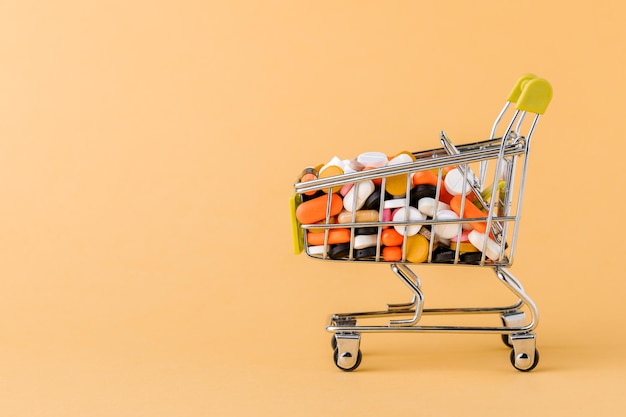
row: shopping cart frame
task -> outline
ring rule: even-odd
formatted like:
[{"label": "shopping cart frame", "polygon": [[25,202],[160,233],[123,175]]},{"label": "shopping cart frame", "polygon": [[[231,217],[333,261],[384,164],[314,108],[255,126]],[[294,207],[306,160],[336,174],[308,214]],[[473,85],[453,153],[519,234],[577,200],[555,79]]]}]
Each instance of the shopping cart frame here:
[{"label": "shopping cart frame", "polygon": [[[382,259],[380,252],[380,230],[385,227],[419,225],[432,227],[452,222],[435,218],[424,220],[410,220],[387,222],[356,222],[353,214],[352,222],[334,225],[329,221],[330,198],[324,224],[296,224],[294,235],[306,250],[308,256],[325,260],[331,260],[327,252],[329,231],[335,228],[349,228],[352,232],[349,257],[336,261],[379,262],[389,263],[392,271],[410,290],[412,297],[410,303],[388,304],[386,310],[331,314],[326,330],[333,333],[332,342],[335,363],[341,370],[352,371],[360,365],[362,356],[360,345],[361,333],[388,333],[392,332],[417,333],[463,333],[500,334],[504,343],[511,348],[510,362],[519,371],[531,371],[539,362],[535,330],[539,321],[539,312],[534,302],[526,293],[521,283],[508,269],[512,263],[517,241],[531,140],[540,116],[545,110],[553,94],[549,83],[528,73],[519,79],[493,125],[489,140],[455,146],[442,131],[440,137],[442,147],[425,151],[413,152],[414,162],[351,173],[293,184],[297,196],[310,191],[325,190],[330,195],[335,187],[383,178],[383,188],[385,179],[394,176],[407,175],[407,208],[410,188],[409,179],[412,173],[427,170],[438,171],[437,198],[442,184],[442,171],[443,167],[456,166],[463,174],[463,196],[468,186],[488,213],[482,218],[461,218],[453,222],[459,225],[459,237],[462,225],[482,220],[495,240],[499,239],[499,251],[497,259],[487,259],[487,238],[481,250],[481,260],[471,265],[465,265],[460,261],[458,246],[453,260],[449,264],[470,267],[486,267],[492,270],[498,280],[517,298],[516,302],[502,306],[433,308],[425,308],[420,278],[409,266],[410,262],[404,258],[397,262],[388,262]],[[502,326],[432,325],[419,324],[424,315],[481,315],[496,314],[500,316]],[[357,228],[379,226],[376,256],[360,261],[354,258],[354,232]],[[312,255],[304,243],[308,232],[322,228],[324,233],[324,252],[320,255]],[[495,161],[491,186],[494,193],[491,203],[482,199],[480,189],[485,184],[489,161]],[[501,137],[495,137],[499,125],[511,104],[515,104],[515,110]],[[390,318],[386,324],[361,325],[361,319]],[[470,165],[480,164],[479,177],[470,176]],[[431,241],[426,264],[435,264],[432,258],[434,238]],[[498,192],[499,181],[505,181],[509,187],[506,191]],[[535,114],[529,127],[525,128],[526,114]],[[517,164],[520,157],[523,163],[520,174]],[[513,184],[518,176],[520,181],[516,189]],[[497,198],[502,203],[500,208],[495,207]],[[300,204],[297,200],[292,203],[292,208]]]}]

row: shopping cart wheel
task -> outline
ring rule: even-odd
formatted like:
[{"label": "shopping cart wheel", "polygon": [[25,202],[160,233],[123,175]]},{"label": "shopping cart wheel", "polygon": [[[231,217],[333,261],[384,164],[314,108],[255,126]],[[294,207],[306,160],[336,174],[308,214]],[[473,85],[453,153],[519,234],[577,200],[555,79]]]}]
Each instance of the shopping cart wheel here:
[{"label": "shopping cart wheel", "polygon": [[[356,355],[356,359],[353,360],[352,353],[348,352],[343,352],[341,359],[339,356],[339,350],[335,348],[334,353],[334,361],[336,366],[340,369],[347,372],[355,370],[360,365],[362,358],[362,353],[359,348]],[[344,362],[348,361],[354,365],[348,367],[344,367]]]},{"label": "shopping cart wheel", "polygon": [[[527,372],[533,370],[537,365],[539,361],[539,353],[537,349],[535,349],[534,354],[532,360],[527,354],[523,353],[516,355],[515,349],[511,349],[510,360],[513,366],[518,370],[523,372]],[[522,361],[525,367],[529,362],[530,366],[527,368],[521,367],[517,364]]]},{"label": "shopping cart wheel", "polygon": [[356,333],[337,333],[334,337],[336,345],[334,351],[334,362],[339,369],[346,371],[353,371],[361,364],[362,354],[360,350],[360,335]]},{"label": "shopping cart wheel", "polygon": [[530,371],[536,367],[539,361],[539,354],[536,348],[536,340],[534,334],[512,334],[510,338],[513,348],[510,355],[510,361],[515,369],[525,372]]}]

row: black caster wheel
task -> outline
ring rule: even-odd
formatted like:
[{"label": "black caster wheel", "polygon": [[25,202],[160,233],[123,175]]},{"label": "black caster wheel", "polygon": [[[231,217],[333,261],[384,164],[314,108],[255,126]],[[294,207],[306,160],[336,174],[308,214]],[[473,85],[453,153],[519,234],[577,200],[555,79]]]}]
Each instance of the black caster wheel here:
[{"label": "black caster wheel", "polygon": [[[339,352],[337,348],[336,350],[335,348],[333,357],[334,359],[335,365],[340,369],[344,371],[349,372],[354,370],[357,369],[361,362],[362,358],[362,354],[360,350],[360,348],[357,353],[357,357],[355,362],[352,366],[347,368],[342,366],[340,363],[339,358]],[[351,353],[347,352],[343,354],[346,355],[350,355],[347,357],[351,357]]]},{"label": "black caster wheel", "polygon": [[511,363],[515,369],[516,369],[523,372],[527,372],[533,370],[537,365],[539,361],[539,354],[537,349],[535,349],[534,358],[534,359],[530,367],[526,368],[522,368],[517,366],[516,363],[516,356],[515,351],[516,350],[512,349],[510,355],[510,359]]},{"label": "black caster wheel", "polygon": [[512,348],[513,348],[513,346],[509,339],[509,335],[507,334],[502,334],[501,337],[502,341],[507,347]]},{"label": "black caster wheel", "polygon": [[334,351],[337,347],[337,341],[335,336],[334,333],[331,339],[331,346]]}]

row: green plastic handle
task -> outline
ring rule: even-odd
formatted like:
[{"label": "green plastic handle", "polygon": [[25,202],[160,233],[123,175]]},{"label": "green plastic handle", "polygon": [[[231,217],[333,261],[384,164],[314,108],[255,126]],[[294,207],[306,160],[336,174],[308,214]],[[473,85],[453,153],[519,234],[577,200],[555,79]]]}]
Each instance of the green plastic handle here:
[{"label": "green plastic handle", "polygon": [[514,103],[518,101],[523,89],[527,82],[533,79],[538,78],[533,74],[528,73],[521,76],[517,81],[514,87],[508,97],[507,101]]},{"label": "green plastic handle", "polygon": [[552,98],[553,92],[552,87],[547,80],[540,78],[535,78],[525,82],[520,95],[518,99],[516,108],[519,110],[537,114],[543,114],[547,108]]}]

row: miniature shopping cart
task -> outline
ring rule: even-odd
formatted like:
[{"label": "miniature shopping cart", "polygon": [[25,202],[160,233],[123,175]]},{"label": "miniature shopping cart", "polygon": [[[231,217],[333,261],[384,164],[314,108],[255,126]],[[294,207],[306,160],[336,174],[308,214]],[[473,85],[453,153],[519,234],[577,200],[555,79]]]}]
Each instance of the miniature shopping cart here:
[{"label": "miniature shopping cart", "polygon": [[[341,370],[352,371],[360,365],[362,357],[360,346],[361,333],[414,332],[491,333],[500,334],[503,341],[511,349],[510,362],[519,371],[529,371],[536,367],[539,359],[534,331],[538,323],[538,310],[519,282],[506,268],[512,265],[517,240],[531,140],[540,115],[544,113],[552,97],[552,88],[546,80],[527,73],[519,79],[494,123],[488,140],[455,146],[443,131],[440,148],[377,159],[374,152],[353,159],[307,168],[296,184],[291,203],[295,253],[305,252],[311,258],[341,262],[389,263],[392,271],[412,292],[412,301],[400,304],[388,304],[386,310],[332,314],[327,330],[333,333],[334,362]],[[498,280],[516,296],[510,305],[490,307],[426,308],[419,277],[409,268],[409,264],[447,265],[491,268]],[[500,316],[499,325],[422,325],[423,315],[476,315],[495,314]],[[380,324],[380,318],[393,318]],[[374,160],[373,166],[364,166]]]}]

